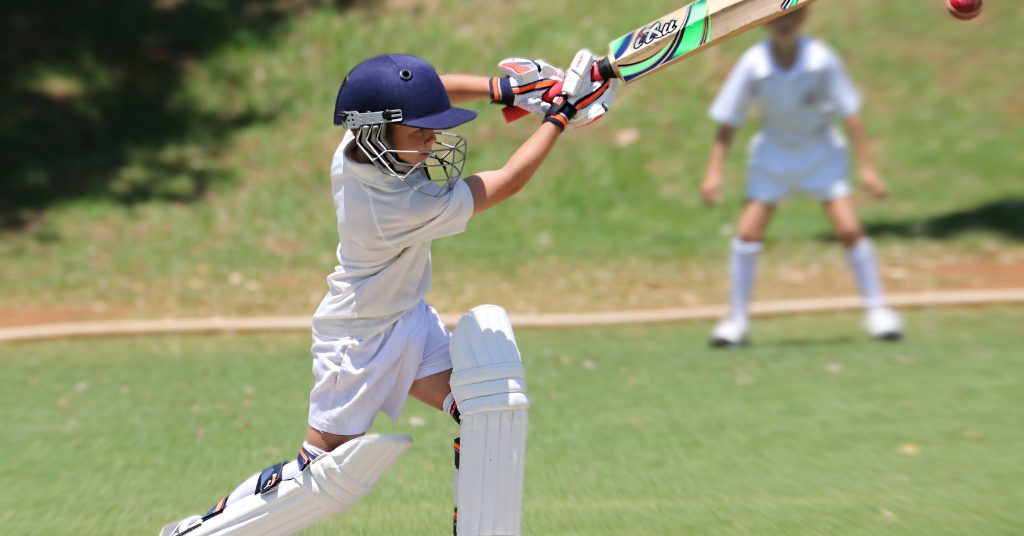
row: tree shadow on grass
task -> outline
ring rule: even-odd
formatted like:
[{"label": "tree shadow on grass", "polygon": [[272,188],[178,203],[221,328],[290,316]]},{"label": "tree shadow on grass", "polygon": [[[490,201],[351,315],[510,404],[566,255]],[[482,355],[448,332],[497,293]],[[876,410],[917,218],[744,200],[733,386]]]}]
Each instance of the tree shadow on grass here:
[{"label": "tree shadow on grass", "polygon": [[[157,198],[185,201],[197,199],[215,183],[230,178],[225,171],[209,164],[234,129],[271,118],[253,110],[230,114],[205,111],[181,95],[181,87],[191,66],[226,45],[243,43],[264,46],[274,41],[293,12],[325,5],[326,0],[6,0],[0,4],[0,228],[17,228],[56,202],[81,197],[98,197],[130,203]],[[233,91],[241,81],[227,80],[224,90]],[[345,9],[351,1],[336,0],[336,8]]]},{"label": "tree shadow on grass", "polygon": [[[869,236],[880,237],[921,237],[941,239],[948,239],[963,234],[980,231],[998,234],[1011,240],[1024,241],[1024,197],[1014,197],[984,204],[976,207],[926,219],[901,222],[891,222],[866,224],[865,229]],[[822,235],[822,240],[834,240],[834,237]]]}]

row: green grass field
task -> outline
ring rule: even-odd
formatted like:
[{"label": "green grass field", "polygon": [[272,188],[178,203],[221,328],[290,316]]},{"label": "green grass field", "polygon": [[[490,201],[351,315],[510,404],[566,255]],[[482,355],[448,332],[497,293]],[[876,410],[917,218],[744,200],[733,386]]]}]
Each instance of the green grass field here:
[{"label": "green grass field", "polygon": [[[1019,372],[1024,363],[1020,347],[1024,308],[910,312],[910,339],[902,345],[865,341],[852,314],[765,320],[756,324],[756,345],[747,350],[716,352],[703,347],[709,326],[697,324],[518,332],[532,397],[523,534],[860,535],[1024,535],[1024,388]],[[0,521],[5,535],[152,535],[166,521],[205,509],[253,472],[292,455],[303,437],[311,376],[307,335],[152,337],[0,345],[0,482]],[[413,434],[417,443],[364,502],[347,515],[311,528],[306,534],[448,534],[451,508],[451,439],[458,431],[447,417],[411,400],[399,424],[379,419],[375,431]]]},{"label": "green grass field", "polygon": [[[336,230],[326,171],[342,133],[329,123],[333,99],[345,72],[367,56],[394,51],[414,53],[431,60],[441,72],[495,73],[496,61],[513,54],[566,62],[581,45],[601,50],[608,41],[679,6],[678,0],[586,2],[446,0],[391,0],[379,2],[277,2],[295,9],[250,24],[230,25],[234,11],[261,14],[259,0],[183,3],[165,0],[152,9],[132,3],[114,20],[82,12],[79,26],[96,23],[96,39],[122,39],[106,48],[141,55],[119,63],[97,44],[81,43],[82,56],[25,63],[12,79],[35,108],[56,107],[73,118],[45,130],[40,120],[8,123],[10,148],[37,135],[39,144],[10,155],[19,164],[4,171],[31,194],[0,200],[9,226],[0,239],[0,292],[4,308],[69,308],[125,316],[279,313],[308,314],[324,292],[323,278],[332,270]],[[720,302],[727,240],[742,197],[743,145],[755,129],[745,129],[730,160],[727,203],[716,209],[703,209],[696,194],[715,127],[705,116],[710,101],[741,52],[764,35],[756,31],[622,90],[611,115],[596,126],[568,134],[530,186],[513,200],[473,220],[467,233],[435,244],[435,288],[430,300],[441,309],[458,311],[488,300],[524,312]],[[891,280],[891,288],[908,290],[969,285],[933,275],[935,266],[984,261],[1024,267],[1024,188],[1022,181],[1024,55],[1019,54],[1019,29],[1024,20],[1024,4],[992,1],[976,24],[957,23],[944,12],[940,0],[827,0],[816,5],[808,29],[838,49],[866,97],[865,118],[894,197],[883,203],[859,199],[886,263],[920,276]],[[766,273],[773,273],[762,297],[852,292],[838,249],[822,241],[829,229],[817,206],[806,202],[788,205],[772,229]],[[475,103],[480,119],[459,130],[470,139],[470,172],[498,167],[536,127],[536,120],[504,125],[496,107]],[[151,85],[162,89],[139,111],[127,107]],[[638,129],[639,142],[621,148],[615,140],[623,129]],[[139,64],[176,78],[152,78]],[[815,267],[803,276],[786,276],[801,266]]]}]

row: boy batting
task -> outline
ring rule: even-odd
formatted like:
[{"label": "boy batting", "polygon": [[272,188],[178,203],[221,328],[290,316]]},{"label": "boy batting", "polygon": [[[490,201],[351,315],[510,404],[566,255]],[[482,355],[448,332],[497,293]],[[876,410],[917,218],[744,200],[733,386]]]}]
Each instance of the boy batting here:
[{"label": "boy batting", "polygon": [[887,196],[887,187],[875,168],[858,112],[862,101],[836,54],[824,44],[800,33],[810,8],[804,7],[766,24],[771,37],[748,50],[733,70],[710,110],[710,116],[720,124],[701,192],[707,204],[721,202],[723,162],[737,129],[745,122],[750,107],[757,106],[761,112],[761,129],[751,142],[748,166],[747,199],[733,240],[730,267],[731,291],[730,315],[715,327],[710,344],[719,348],[746,344],[750,328],[748,309],[755,278],[757,256],[761,250],[764,234],[777,205],[797,192],[821,202],[846,253],[847,260],[862,295],[866,311],[864,327],[871,336],[888,341],[901,338],[901,318],[885,304],[872,244],[863,232],[850,197],[851,189],[846,179],[848,166],[846,141],[833,122],[843,120],[852,143],[863,186],[878,199]]},{"label": "boy batting", "polygon": [[[314,384],[310,396],[306,436],[295,461],[281,462],[254,474],[205,513],[165,525],[160,536],[209,535],[287,536],[356,505],[411,444],[411,437],[366,435],[379,411],[397,419],[409,395],[452,416],[461,426],[461,440],[456,440],[456,529],[460,535],[519,535],[528,406],[524,370],[507,315],[499,306],[478,306],[463,317],[452,334],[441,321],[436,310],[423,300],[431,284],[431,241],[462,233],[471,217],[508,199],[527,184],[566,127],[589,125],[609,109],[618,81],[591,81],[579,95],[552,104],[540,97],[565,76],[561,71],[540,61],[512,58],[499,64],[506,76],[490,78],[461,75],[438,76],[431,64],[410,55],[386,55],[369,59],[352,69],[338,92],[333,118],[346,131],[332,161],[330,184],[337,217],[338,265],[327,279],[328,291],[313,317],[312,347]],[[477,114],[450,104],[483,98],[546,116],[540,126],[501,169],[461,177],[466,158],[466,139],[443,131],[471,121]]]}]

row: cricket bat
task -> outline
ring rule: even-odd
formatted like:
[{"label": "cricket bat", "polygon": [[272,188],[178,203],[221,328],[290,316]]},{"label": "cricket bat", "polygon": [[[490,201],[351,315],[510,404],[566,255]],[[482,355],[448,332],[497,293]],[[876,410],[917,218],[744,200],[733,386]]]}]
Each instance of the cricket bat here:
[{"label": "cricket bat", "polygon": [[[617,78],[628,84],[701,52],[719,43],[772,20],[794,9],[813,3],[818,0],[698,0],[610,42],[608,56],[596,58],[584,49],[578,53],[567,72],[560,91],[572,97],[582,88],[584,81]],[[513,115],[520,115],[518,108]]]}]

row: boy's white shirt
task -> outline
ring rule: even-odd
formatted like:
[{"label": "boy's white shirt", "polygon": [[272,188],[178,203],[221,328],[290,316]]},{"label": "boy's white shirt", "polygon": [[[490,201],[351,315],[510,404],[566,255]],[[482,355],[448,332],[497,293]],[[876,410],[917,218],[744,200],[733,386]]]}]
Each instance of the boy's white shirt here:
[{"label": "boy's white shirt", "polygon": [[[358,164],[345,155],[354,138],[348,131],[335,153],[331,170],[332,192],[338,220],[339,245],[337,252],[339,264],[327,279],[329,290],[313,317],[313,332],[322,337],[367,339],[383,331],[423,298],[429,290],[431,281],[430,247],[433,239],[462,233],[475,208],[472,194],[465,182],[459,181],[447,196],[434,197],[417,192],[397,178],[385,175],[372,164]],[[424,189],[429,192],[436,187],[429,183]]]},{"label": "boy's white shirt", "polygon": [[841,59],[821,41],[804,36],[799,41],[796,63],[787,71],[780,70],[772,56],[770,39],[757,44],[745,53],[733,70],[712,106],[709,113],[712,119],[722,124],[739,127],[746,121],[750,106],[757,105],[761,112],[762,134],[768,141],[786,147],[802,147],[828,139],[842,139],[833,124],[835,117],[846,118],[858,112],[862,99],[844,70]]}]

